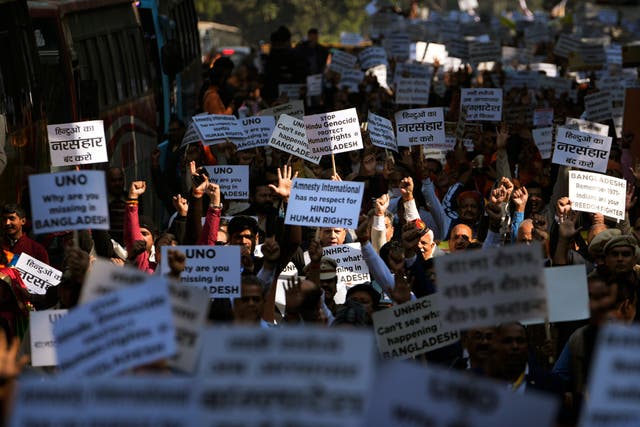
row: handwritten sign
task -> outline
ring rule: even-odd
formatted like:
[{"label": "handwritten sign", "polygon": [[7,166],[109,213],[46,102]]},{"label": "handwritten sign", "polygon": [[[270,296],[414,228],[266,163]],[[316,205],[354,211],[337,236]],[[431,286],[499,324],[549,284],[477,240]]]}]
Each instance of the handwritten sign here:
[{"label": "handwritten sign", "polygon": [[579,131],[563,127],[557,127],[555,150],[553,154],[552,163],[569,166],[573,166],[598,172],[605,172],[606,170],[612,141],[611,137],[598,135]]},{"label": "handwritten sign", "polygon": [[85,164],[104,163],[109,161],[107,151],[103,120],[95,120],[93,121],[78,122],[63,124],[48,125],[47,130],[52,166],[69,166]]},{"label": "handwritten sign", "polygon": [[198,115],[193,117],[194,124],[202,140],[205,145],[213,145],[223,143],[229,141],[241,143],[245,137],[245,133],[239,120],[234,115],[225,115],[209,114],[207,115]]},{"label": "handwritten sign", "polygon": [[285,218],[285,224],[309,226],[354,228],[357,224],[364,191],[364,183],[358,182],[322,180],[297,178],[293,180],[293,184]]},{"label": "handwritten sign", "polygon": [[131,368],[172,356],[175,352],[174,330],[168,292],[165,279],[157,276],[141,285],[122,289],[97,299],[87,304],[79,306],[54,323],[54,333],[57,349],[58,365],[62,374],[70,376],[104,376],[116,374]]},{"label": "handwritten sign", "polygon": [[536,145],[540,153],[542,159],[547,159],[551,158],[553,149],[553,127],[545,127],[543,128],[537,128],[531,130],[534,142]]},{"label": "handwritten sign", "polygon": [[88,229],[109,230],[109,219],[104,172],[84,170],[47,174],[29,175],[30,198],[32,209],[33,230],[35,234],[50,233],[62,231]]},{"label": "handwritten sign", "polygon": [[304,124],[311,154],[315,156],[319,156],[327,154],[336,154],[361,149],[363,148],[362,140],[357,112],[355,108],[351,108],[345,110],[335,111],[328,113],[313,115],[304,117]]},{"label": "handwritten sign", "polygon": [[445,139],[444,114],[442,108],[424,108],[420,109],[401,110],[395,113],[396,129],[398,146],[424,145],[429,146],[433,144],[444,143]]},{"label": "handwritten sign", "polygon": [[31,365],[35,367],[40,366],[57,366],[56,349],[56,345],[53,333],[53,324],[59,319],[67,314],[68,310],[63,309],[53,310],[33,311],[29,313],[30,315],[29,323],[31,343]]},{"label": "handwritten sign", "polygon": [[303,121],[287,114],[282,114],[279,119],[269,141],[269,146],[273,147],[306,160],[310,161],[315,164],[319,164],[321,156],[315,156],[310,153],[308,142]]},{"label": "handwritten sign", "polygon": [[245,138],[243,141],[235,143],[237,151],[240,151],[268,145],[269,139],[273,132],[275,125],[275,118],[271,116],[255,116],[246,118],[241,121],[245,134]]},{"label": "handwritten sign", "polygon": [[22,279],[30,293],[44,295],[49,287],[56,286],[59,284],[62,277],[62,272],[38,260],[23,252],[20,254],[14,267],[19,271]]},{"label": "handwritten sign", "polygon": [[449,331],[442,328],[439,312],[437,308],[436,296],[432,295],[398,305],[372,314],[378,348],[381,355],[384,359],[406,359],[452,344],[460,339],[459,331]]},{"label": "handwritten sign", "polygon": [[233,200],[249,200],[249,165],[225,165],[223,166],[205,166],[206,169],[212,181],[220,186],[220,190],[226,199]]},{"label": "handwritten sign", "polygon": [[466,108],[467,114],[467,119],[471,121],[502,121],[502,107],[503,103],[502,94],[502,89],[469,89],[463,88],[461,91],[461,110]]},{"label": "handwritten sign", "polygon": [[373,145],[378,147],[392,150],[397,152],[398,150],[395,136],[393,126],[391,121],[381,116],[379,116],[371,112],[368,112],[368,123],[367,128],[370,139]]},{"label": "handwritten sign", "polygon": [[442,320],[446,327],[453,329],[457,328],[462,329],[493,325],[501,323],[546,316],[547,310],[545,281],[541,249],[537,243],[533,245],[512,245],[508,248],[497,248],[479,251],[457,252],[436,259],[435,265],[439,286],[439,303]]},{"label": "handwritten sign", "polygon": [[625,179],[616,178],[601,174],[577,171],[569,171],[569,197],[572,201],[572,209],[583,212],[600,213],[606,216],[620,220],[624,220],[626,208],[626,192],[627,184]]}]

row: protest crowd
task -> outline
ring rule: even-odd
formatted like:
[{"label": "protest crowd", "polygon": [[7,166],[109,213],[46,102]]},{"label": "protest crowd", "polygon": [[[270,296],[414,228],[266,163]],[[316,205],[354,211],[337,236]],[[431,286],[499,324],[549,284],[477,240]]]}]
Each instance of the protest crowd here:
[{"label": "protest crowd", "polygon": [[[285,26],[273,30],[269,53],[259,65],[219,57],[209,65],[197,115],[183,120],[172,116],[168,139],[151,154],[151,168],[130,180],[121,169],[103,164],[30,177],[29,185],[2,207],[2,252],[0,256],[0,385],[5,425],[346,426],[640,426],[640,332],[636,307],[640,290],[640,149],[634,133],[640,116],[639,52],[631,44],[640,34],[638,23],[578,1],[544,11],[530,11],[522,0],[509,15],[487,18],[464,8],[417,17],[418,2],[407,12],[388,7],[369,6],[371,44],[357,49],[323,47],[315,28],[298,44]],[[79,130],[82,148],[91,150],[90,124],[56,124],[60,140],[50,140],[53,151],[74,150],[68,136]],[[141,201],[153,198],[160,209],[148,212]]]}]

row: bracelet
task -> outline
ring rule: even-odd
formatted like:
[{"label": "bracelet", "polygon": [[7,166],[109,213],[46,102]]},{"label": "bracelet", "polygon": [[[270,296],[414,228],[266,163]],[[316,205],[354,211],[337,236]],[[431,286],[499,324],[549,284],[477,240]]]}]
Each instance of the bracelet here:
[{"label": "bracelet", "polygon": [[138,199],[127,199],[125,203],[129,205],[137,205],[138,203]]},{"label": "bracelet", "polygon": [[220,209],[220,211],[223,207],[222,205],[218,205],[210,204],[209,206],[214,209]]}]

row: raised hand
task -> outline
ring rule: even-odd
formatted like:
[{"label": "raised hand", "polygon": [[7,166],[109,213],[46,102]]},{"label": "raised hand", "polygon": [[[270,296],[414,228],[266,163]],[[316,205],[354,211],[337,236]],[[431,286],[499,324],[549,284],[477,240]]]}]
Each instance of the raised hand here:
[{"label": "raised hand", "polygon": [[174,207],[178,215],[183,217],[187,215],[188,209],[188,204],[187,199],[184,198],[179,194],[175,196],[173,196],[172,201]]},{"label": "raised hand", "polygon": [[146,182],[144,181],[133,181],[130,186],[128,194],[128,198],[131,199],[136,199],[146,191]]},{"label": "raised hand", "polygon": [[524,212],[525,208],[528,198],[528,193],[525,187],[521,187],[513,192],[511,200],[512,200],[515,206],[517,212]]},{"label": "raised hand", "polygon": [[293,179],[297,178],[298,172],[293,173],[293,168],[285,164],[282,169],[278,168],[277,170],[278,174],[278,185],[269,184],[269,188],[285,202],[288,202],[291,190],[292,184]]}]

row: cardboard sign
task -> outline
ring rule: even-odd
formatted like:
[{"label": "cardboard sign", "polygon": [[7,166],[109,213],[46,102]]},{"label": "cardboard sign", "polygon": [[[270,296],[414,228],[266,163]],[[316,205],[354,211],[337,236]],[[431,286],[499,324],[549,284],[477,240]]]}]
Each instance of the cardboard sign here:
[{"label": "cardboard sign", "polygon": [[533,115],[533,125],[536,127],[546,127],[553,126],[554,112],[553,108],[541,108],[539,109],[535,109]]},{"label": "cardboard sign", "polygon": [[460,339],[459,331],[453,331],[443,330],[439,317],[435,295],[423,297],[417,300],[411,301],[383,310],[375,312],[372,315],[378,348],[381,355],[384,359],[407,359],[452,344]]},{"label": "cardboard sign", "polygon": [[254,116],[245,118],[241,121],[245,134],[245,139],[241,142],[235,143],[237,151],[240,151],[268,145],[270,137],[272,134],[275,127],[275,118],[272,116]]},{"label": "cardboard sign", "polygon": [[225,199],[232,200],[249,200],[249,165],[225,165],[223,166],[204,166],[209,174],[211,181],[219,185],[221,193],[224,195]]},{"label": "cardboard sign", "polygon": [[207,115],[200,115],[192,117],[194,124],[202,140],[204,145],[213,145],[223,143],[228,141],[241,143],[245,139],[245,134],[240,122],[234,115],[225,115],[209,114]]},{"label": "cardboard sign", "polygon": [[107,151],[103,120],[95,120],[93,121],[78,122],[63,124],[48,125],[47,129],[51,160],[51,166],[69,166],[85,164],[104,163],[109,161]]},{"label": "cardboard sign", "polygon": [[449,329],[465,329],[547,316],[546,292],[540,244],[532,245],[515,245],[479,251],[466,251],[452,253],[444,257],[438,257],[434,262],[439,285],[439,304],[442,322]]},{"label": "cardboard sign", "polygon": [[32,425],[83,426],[160,426],[187,427],[195,425],[202,425],[197,407],[193,379],[167,376],[142,376],[111,378],[70,378],[55,376],[43,378],[39,375],[21,379],[15,395],[15,403],[10,420],[12,427]]},{"label": "cardboard sign", "polygon": [[640,362],[640,327],[635,324],[631,326],[613,323],[606,323],[599,331],[597,344],[591,367],[591,373],[589,378],[588,393],[589,398],[583,406],[580,427],[629,426],[637,425],[640,421],[640,409],[637,403],[637,392],[640,376],[637,367]]},{"label": "cardboard sign", "polygon": [[33,175],[29,176],[30,199],[32,208],[32,217],[33,233],[40,234],[71,230],[96,229],[101,230],[109,230],[109,215],[104,171],[96,171],[85,170]]},{"label": "cardboard sign", "polygon": [[293,183],[285,218],[285,224],[315,227],[336,227],[353,228],[357,227],[364,189],[364,182],[336,181],[296,178]]},{"label": "cardboard sign", "polygon": [[436,144],[445,142],[444,114],[442,108],[428,108],[404,110],[395,112],[396,130],[398,146],[424,145],[429,146]]},{"label": "cardboard sign", "polygon": [[309,420],[313,420],[312,424],[327,427],[360,427],[366,406],[366,397],[370,389],[374,370],[373,355],[374,344],[372,335],[367,331],[305,327],[272,329],[215,327],[206,330],[203,341],[204,345],[200,360],[200,368],[197,378],[201,378],[199,391],[204,408],[206,421],[199,425],[288,425],[309,425]]},{"label": "cardboard sign", "polygon": [[474,121],[502,121],[502,108],[503,102],[502,93],[502,89],[473,89],[463,88],[461,91],[461,110],[466,108],[467,114],[467,120]]},{"label": "cardboard sign", "polygon": [[279,120],[281,115],[285,114],[293,117],[297,119],[302,120],[304,113],[304,101],[300,100],[295,100],[287,103],[279,105],[275,107],[264,109],[259,112],[259,116],[274,116],[276,121]]},{"label": "cardboard sign", "polygon": [[351,92],[355,93],[359,92],[359,86],[365,77],[365,73],[359,70],[355,69],[347,69],[342,72],[338,86],[342,89],[347,88]]},{"label": "cardboard sign", "polygon": [[572,209],[583,212],[600,213],[606,216],[620,220],[624,220],[626,208],[626,193],[627,183],[625,179],[616,178],[601,174],[577,171],[569,171],[569,197],[572,202]]},{"label": "cardboard sign", "polygon": [[553,154],[552,163],[577,167],[603,173],[606,171],[612,140],[612,137],[605,137],[594,134],[582,132],[564,127],[557,127],[555,149]]},{"label": "cardboard sign", "polygon": [[379,46],[372,46],[367,48],[360,52],[359,57],[360,64],[362,69],[369,69],[374,67],[378,65],[382,65],[389,66],[388,62],[386,52],[384,48]]},{"label": "cardboard sign", "polygon": [[531,130],[534,142],[536,145],[540,153],[542,159],[547,159],[551,158],[553,149],[553,127],[545,127]]},{"label": "cardboard sign", "polygon": [[328,154],[336,154],[361,149],[363,146],[358,116],[355,108],[314,115],[304,117],[304,124],[311,154],[315,156],[320,156]]},{"label": "cardboard sign", "polygon": [[310,153],[306,134],[303,121],[287,114],[282,114],[279,119],[269,141],[269,146],[276,148],[280,150],[316,164],[320,162],[321,156],[314,156]]},{"label": "cardboard sign", "polygon": [[427,79],[417,78],[408,78],[400,77],[396,83],[395,98],[395,102],[399,105],[422,104],[429,104],[429,94],[431,82]]},{"label": "cardboard sign", "polygon": [[278,84],[278,92],[280,96],[285,96],[291,100],[297,100],[301,99],[305,85],[303,84]]},{"label": "cardboard sign", "polygon": [[527,390],[526,394],[513,393],[506,384],[478,376],[470,377],[468,373],[442,369],[434,365],[422,365],[407,363],[391,363],[378,371],[377,380],[367,414],[362,425],[375,426],[411,427],[416,426],[445,427],[492,427],[501,426],[536,427],[554,427],[555,415],[558,404],[552,396]]},{"label": "cardboard sign", "polygon": [[[186,257],[185,269],[181,275],[180,280],[182,284],[201,288],[208,291],[211,298],[235,298],[241,295],[240,285],[241,281],[240,258],[240,246],[233,245],[225,246],[195,246],[174,246],[173,249],[183,252]],[[170,272],[166,251],[162,251],[161,270],[164,275]]]},{"label": "cardboard sign", "polygon": [[68,376],[106,376],[120,373],[128,369],[175,355],[175,333],[166,281],[160,277],[153,277],[144,284],[119,290],[84,305],[79,306],[54,323],[54,333],[57,349],[58,364],[61,374]]},{"label": "cardboard sign", "polygon": [[584,96],[584,101],[587,117],[590,121],[599,122],[606,122],[612,119],[612,103],[611,94],[601,91]]},{"label": "cardboard sign", "polygon": [[14,266],[20,273],[22,279],[30,293],[44,295],[49,287],[56,286],[60,283],[62,276],[62,272],[38,260],[23,252],[18,255],[17,262]]},{"label": "cardboard sign", "polygon": [[29,323],[31,343],[30,342],[31,356],[31,366],[57,366],[56,347],[53,331],[53,324],[59,319],[67,314],[68,310],[64,309],[54,310],[30,311],[30,316]]},{"label": "cardboard sign", "polygon": [[379,116],[369,111],[368,114],[368,121],[367,128],[370,139],[373,145],[378,147],[392,150],[398,153],[398,150],[394,132],[393,125],[391,121],[381,116]]}]

